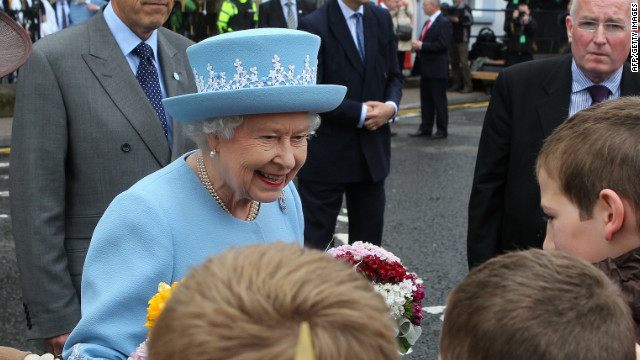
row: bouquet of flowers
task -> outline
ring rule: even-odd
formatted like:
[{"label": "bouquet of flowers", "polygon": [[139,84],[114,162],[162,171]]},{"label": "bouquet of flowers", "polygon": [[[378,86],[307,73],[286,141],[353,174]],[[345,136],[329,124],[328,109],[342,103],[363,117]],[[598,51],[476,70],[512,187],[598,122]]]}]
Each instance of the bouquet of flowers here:
[{"label": "bouquet of flowers", "polygon": [[[143,326],[152,329],[155,325],[157,319],[160,315],[164,308],[166,303],[170,298],[174,290],[178,286],[179,282],[175,282],[170,286],[162,281],[158,286],[158,293],[153,296],[148,302],[149,306],[147,309],[147,321]],[[148,360],[148,353],[147,348],[149,339],[151,335],[151,331],[149,331],[145,340],[137,347],[135,352],[131,353],[127,360]]]},{"label": "bouquet of flowers", "polygon": [[369,281],[373,284],[375,291],[382,295],[390,309],[391,316],[397,322],[397,337],[400,352],[405,355],[421,334],[420,324],[423,316],[421,303],[425,296],[422,285],[415,274],[407,273],[399,258],[390,252],[372,244],[358,241],[350,245],[345,245],[335,248],[329,249],[328,253],[337,258],[345,260]]}]

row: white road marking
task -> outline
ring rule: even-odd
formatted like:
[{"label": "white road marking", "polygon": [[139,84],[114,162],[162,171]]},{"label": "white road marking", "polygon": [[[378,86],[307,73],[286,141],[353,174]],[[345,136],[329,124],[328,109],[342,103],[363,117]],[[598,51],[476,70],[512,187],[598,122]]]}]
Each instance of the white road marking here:
[{"label": "white road marking", "polygon": [[443,314],[446,307],[447,306],[429,306],[427,307],[423,307],[423,311],[428,313],[436,315],[441,314],[441,316],[439,317],[442,322],[444,318],[444,314]]},{"label": "white road marking", "polygon": [[334,242],[336,247],[339,246],[346,244],[348,244],[348,234],[344,233],[335,233],[334,236]]}]

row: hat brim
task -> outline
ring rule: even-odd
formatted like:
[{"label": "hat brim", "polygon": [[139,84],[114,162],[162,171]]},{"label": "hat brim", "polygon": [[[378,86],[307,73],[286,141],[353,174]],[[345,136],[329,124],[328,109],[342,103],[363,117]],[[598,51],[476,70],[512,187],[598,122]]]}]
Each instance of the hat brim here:
[{"label": "hat brim", "polygon": [[7,14],[0,11],[0,49],[2,49],[0,53],[0,78],[10,74],[24,64],[31,54],[32,48],[32,42],[28,35],[22,26],[21,26]]},{"label": "hat brim", "polygon": [[346,87],[337,85],[300,85],[298,86],[275,86],[212,92],[195,93],[163,99],[165,110],[173,117],[182,121],[190,121],[223,116],[274,113],[299,112],[307,112],[318,113],[333,110],[341,103],[346,93]]}]

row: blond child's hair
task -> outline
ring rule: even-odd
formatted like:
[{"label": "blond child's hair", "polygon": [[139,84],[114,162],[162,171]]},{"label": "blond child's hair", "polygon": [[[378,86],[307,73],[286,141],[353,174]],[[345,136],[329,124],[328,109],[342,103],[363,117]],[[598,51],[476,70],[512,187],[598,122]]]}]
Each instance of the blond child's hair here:
[{"label": "blond child's hair", "polygon": [[151,333],[149,355],[153,360],[213,360],[217,359],[236,360],[293,360],[301,322],[306,320],[310,325],[313,347],[317,360],[399,359],[393,324],[387,306],[382,297],[375,292],[371,284],[349,266],[325,253],[291,244],[279,242],[229,249],[194,269],[175,291]]}]

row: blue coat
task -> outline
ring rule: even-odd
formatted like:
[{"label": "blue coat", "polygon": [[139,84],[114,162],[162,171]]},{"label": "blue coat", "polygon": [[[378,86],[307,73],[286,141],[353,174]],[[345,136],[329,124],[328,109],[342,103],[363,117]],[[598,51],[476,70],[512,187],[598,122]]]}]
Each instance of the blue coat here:
[{"label": "blue coat", "polygon": [[298,242],[302,245],[304,224],[299,196],[293,184],[286,185],[286,215],[277,202],[262,203],[257,218],[251,222],[242,221],[227,214],[209,194],[196,175],[185,161],[183,156],[164,168],[146,177],[115,198],[96,227],[86,259],[82,282],[82,318],[65,344],[64,359],[126,359],[146,337],[148,329],[144,327],[148,300],[156,293],[159,282],[171,283],[183,279],[192,268],[229,247],[277,241]]}]

